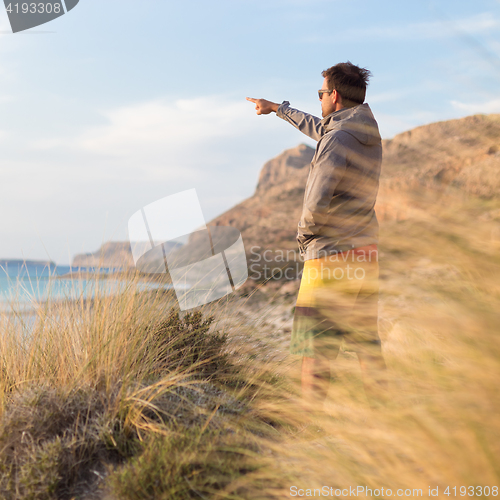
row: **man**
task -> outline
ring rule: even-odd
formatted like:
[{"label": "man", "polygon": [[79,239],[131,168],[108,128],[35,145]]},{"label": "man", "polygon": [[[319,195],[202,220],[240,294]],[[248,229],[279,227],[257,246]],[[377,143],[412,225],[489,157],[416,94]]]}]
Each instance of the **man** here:
[{"label": "man", "polygon": [[322,401],[326,396],[331,375],[330,362],[337,357],[342,339],[357,353],[364,376],[365,387],[371,396],[376,385],[383,385],[381,378],[385,368],[378,331],[378,224],[374,208],[378,191],[382,154],[381,139],[376,121],[368,105],[364,103],[370,72],[347,61],[323,71],[323,87],[318,91],[323,119],[291,108],[288,101],[279,104],[263,99],[246,98],[256,104],[257,115],[265,115],[273,112],[311,138],[318,141],[315,154],[311,163],[305,191],[301,220],[298,225],[297,239],[300,252],[305,261],[294,317],[290,352],[302,356],[302,391],[305,398]]}]

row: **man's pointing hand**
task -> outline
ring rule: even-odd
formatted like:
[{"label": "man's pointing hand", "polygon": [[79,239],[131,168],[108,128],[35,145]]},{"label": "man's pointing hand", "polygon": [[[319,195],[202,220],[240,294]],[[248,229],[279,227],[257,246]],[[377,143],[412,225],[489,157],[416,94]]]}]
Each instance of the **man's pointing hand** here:
[{"label": "man's pointing hand", "polygon": [[276,112],[279,106],[279,104],[263,99],[256,99],[247,97],[246,100],[255,103],[257,107],[255,107],[257,115],[264,115],[269,114],[272,112]]}]

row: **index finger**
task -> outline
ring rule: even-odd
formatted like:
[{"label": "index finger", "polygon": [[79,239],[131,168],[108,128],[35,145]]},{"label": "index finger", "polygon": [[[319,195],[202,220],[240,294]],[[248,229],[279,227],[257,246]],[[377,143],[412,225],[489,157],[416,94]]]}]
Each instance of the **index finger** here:
[{"label": "index finger", "polygon": [[256,103],[257,99],[253,98],[246,97],[246,101],[247,100],[251,102]]}]

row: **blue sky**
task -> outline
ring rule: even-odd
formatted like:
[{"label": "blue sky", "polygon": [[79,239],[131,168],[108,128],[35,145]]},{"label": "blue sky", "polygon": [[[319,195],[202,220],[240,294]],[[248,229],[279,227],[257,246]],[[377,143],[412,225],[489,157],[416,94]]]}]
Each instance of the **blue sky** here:
[{"label": "blue sky", "polygon": [[274,115],[258,117],[245,96],[262,97],[278,102],[289,100],[292,106],[319,115],[320,107],[316,91],[322,84],[321,71],[336,63],[348,60],[371,69],[373,76],[366,96],[385,138],[423,124],[481,113],[500,113],[500,0],[419,1],[253,0],[171,2],[166,0],[82,0],[74,10],[50,23],[24,33],[11,34],[4,7],[0,11],[0,151],[2,179],[0,186],[0,258],[50,259],[68,264],[75,253],[94,251],[106,240],[126,240],[128,218],[143,206],[176,192],[196,188],[207,221],[253,194],[262,164],[291,146],[314,143]]}]

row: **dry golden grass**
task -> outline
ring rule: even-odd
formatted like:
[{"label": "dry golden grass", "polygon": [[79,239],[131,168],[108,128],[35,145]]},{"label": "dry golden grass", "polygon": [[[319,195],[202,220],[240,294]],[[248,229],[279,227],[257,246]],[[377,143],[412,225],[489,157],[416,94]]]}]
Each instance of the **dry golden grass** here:
[{"label": "dry golden grass", "polygon": [[360,487],[378,490],[370,495],[358,490],[358,498],[405,496],[404,490],[422,490],[422,497],[429,497],[429,488],[439,488],[439,498],[446,498],[445,487],[474,487],[499,486],[500,452],[499,337],[500,313],[500,202],[467,198],[455,193],[429,193],[412,196],[412,216],[405,221],[381,223],[380,253],[381,288],[379,324],[390,384],[385,398],[372,405],[367,401],[355,353],[343,351],[333,365],[336,373],[324,405],[309,405],[302,401],[297,383],[301,361],[290,356],[269,356],[269,351],[288,347],[279,335],[263,341],[259,332],[238,324],[237,309],[245,306],[245,300],[234,296],[203,307],[198,315],[171,315],[174,298],[170,292],[136,293],[132,281],[128,292],[115,297],[98,296],[92,301],[45,305],[30,335],[21,335],[20,321],[2,316],[0,400],[0,490],[4,499],[39,498],[165,499],[204,498],[288,498],[326,495],[343,497],[346,489]]},{"label": "dry golden grass", "polygon": [[[272,468],[281,490],[273,492],[276,497],[299,497],[300,488],[304,497],[322,494],[343,497],[358,486],[373,489],[371,494],[356,489],[359,498],[379,497],[388,498],[406,490],[421,489],[423,497],[429,497],[429,487],[438,489],[440,498],[446,498],[446,486],[455,487],[460,497],[460,486],[474,486],[474,496],[481,496],[481,487],[500,486],[500,394],[498,390],[500,371],[500,242],[498,237],[500,201],[466,198],[456,193],[416,193],[411,197],[413,217],[404,221],[381,224],[380,252],[381,286],[379,327],[390,379],[387,397],[373,408],[366,400],[356,354],[344,351],[332,365],[336,375],[324,404],[304,410],[304,403],[294,397],[267,405],[266,410],[280,414],[280,420],[294,422],[292,430],[283,434],[273,453],[267,472]],[[299,370],[297,360],[289,360],[289,374],[297,380]]]},{"label": "dry golden grass", "polygon": [[255,410],[253,415],[247,408],[261,387],[255,385],[255,374],[233,366],[227,353],[225,336],[211,327],[212,319],[199,312],[180,314],[176,311],[173,291],[138,292],[138,280],[130,280],[124,293],[112,297],[97,293],[93,299],[62,303],[48,302],[38,309],[35,320],[26,316],[2,316],[2,334],[0,338],[0,495],[1,499],[104,498],[186,498],[217,491],[254,466],[251,459],[238,451],[244,448],[249,454],[256,444],[249,438],[262,434],[268,425]]}]

